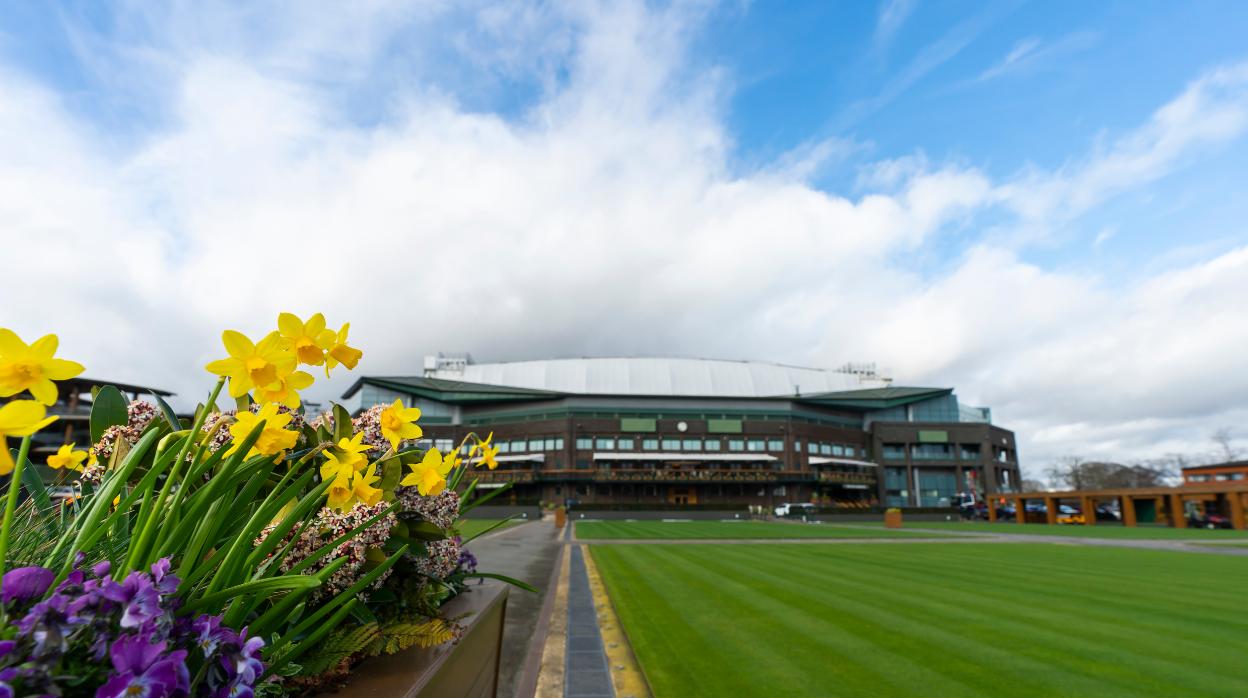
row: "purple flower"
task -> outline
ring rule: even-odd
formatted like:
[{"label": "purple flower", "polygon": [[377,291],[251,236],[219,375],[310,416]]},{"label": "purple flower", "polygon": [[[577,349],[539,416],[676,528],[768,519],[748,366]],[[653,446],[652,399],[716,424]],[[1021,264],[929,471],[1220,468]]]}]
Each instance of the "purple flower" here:
[{"label": "purple flower", "polygon": [[17,675],[17,671],[12,667],[0,670],[0,698],[14,698],[15,694],[11,685],[13,680]]},{"label": "purple flower", "polygon": [[252,688],[265,669],[259,657],[260,651],[264,645],[263,639],[258,637],[247,638],[248,629],[244,628],[240,634],[230,642],[222,642],[219,668],[224,670],[224,678],[217,672],[210,673],[209,684],[214,689],[213,696],[219,698],[248,698],[253,695]]},{"label": "purple flower", "polygon": [[141,636],[123,636],[113,643],[110,654],[115,674],[96,691],[96,698],[120,698],[130,696],[142,696],[146,698],[158,698],[187,693],[189,689],[189,673],[185,663],[186,651],[180,650],[165,653],[167,642],[150,643],[147,638]]},{"label": "purple flower", "polygon": [[221,624],[221,616],[200,615],[192,624],[191,631],[194,637],[194,642],[200,649],[204,657],[208,658],[215,654],[219,646],[224,644],[236,645],[240,642],[238,636],[229,628]]},{"label": "purple flower", "polygon": [[163,596],[170,595],[176,592],[180,579],[173,575],[169,574],[171,564],[169,558],[162,558],[152,564],[151,568],[152,576],[155,582],[155,589]]},{"label": "purple flower", "polygon": [[48,589],[55,577],[55,573],[51,570],[37,566],[15,568],[3,575],[0,599],[6,605],[19,601],[23,602],[41,598]]},{"label": "purple flower", "polygon": [[104,560],[93,567],[92,572],[98,578],[102,578],[107,576],[111,570],[111,562],[107,560]]},{"label": "purple flower", "polygon": [[120,624],[121,628],[137,628],[160,614],[160,595],[145,574],[132,571],[121,584],[114,582],[106,582],[102,587],[102,593],[105,598],[122,604],[124,609]]},{"label": "purple flower", "polygon": [[70,598],[58,592],[49,598],[34,605],[26,616],[16,621],[19,631],[33,640],[34,644],[33,657],[42,657],[62,654],[67,648],[66,637],[71,629],[71,625],[67,612]]}]

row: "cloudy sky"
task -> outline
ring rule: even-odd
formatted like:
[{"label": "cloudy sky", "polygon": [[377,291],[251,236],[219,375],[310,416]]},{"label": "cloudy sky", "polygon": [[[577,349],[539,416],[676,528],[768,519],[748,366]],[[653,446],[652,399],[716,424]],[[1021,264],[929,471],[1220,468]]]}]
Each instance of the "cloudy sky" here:
[{"label": "cloudy sky", "polygon": [[[908,0],[873,3],[377,2],[348,3],[149,3],[15,4],[0,16],[0,322],[27,338],[59,332],[64,356],[87,363],[89,376],[159,385],[193,403],[211,383],[201,366],[221,354],[220,329],[266,332],[281,309],[350,322],[368,374],[414,373],[424,353],[453,349],[491,360],[549,356],[667,354],[760,359],[819,366],[875,360],[903,384],[956,386],[964,402],[992,405],[996,421],[1019,432],[1024,466],[1037,470],[1061,455],[1130,459],[1210,450],[1213,429],[1227,426],[1248,447],[1248,10],[1240,2],[1098,2],[936,3]],[[316,385],[313,398],[335,397],[347,384],[340,380]]]}]

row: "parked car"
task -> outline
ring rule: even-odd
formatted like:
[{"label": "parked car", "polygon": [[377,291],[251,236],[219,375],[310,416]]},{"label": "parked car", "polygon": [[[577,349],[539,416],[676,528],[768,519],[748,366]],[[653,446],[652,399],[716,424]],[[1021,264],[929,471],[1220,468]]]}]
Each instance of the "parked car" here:
[{"label": "parked car", "polygon": [[811,515],[815,513],[816,505],[808,503],[786,503],[775,507],[775,515],[778,517],[799,517],[803,515]]},{"label": "parked car", "polygon": [[1195,513],[1189,517],[1188,522],[1189,526],[1194,527],[1210,529],[1229,529],[1233,528],[1232,522],[1228,517],[1217,514],[1203,514]]},{"label": "parked car", "polygon": [[1096,519],[1098,521],[1120,521],[1120,516],[1119,512],[1107,505],[1097,506],[1095,513]]}]

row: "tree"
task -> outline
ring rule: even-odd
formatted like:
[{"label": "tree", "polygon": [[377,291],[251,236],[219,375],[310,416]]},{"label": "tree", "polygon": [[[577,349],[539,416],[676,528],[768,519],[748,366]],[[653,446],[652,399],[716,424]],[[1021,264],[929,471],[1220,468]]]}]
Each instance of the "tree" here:
[{"label": "tree", "polygon": [[1143,462],[1130,465],[1112,462],[1085,461],[1075,456],[1067,456],[1060,459],[1046,470],[1051,486],[1056,489],[1087,490],[1158,487],[1166,486],[1168,479],[1175,476],[1175,472],[1164,463],[1152,462]]},{"label": "tree", "polygon": [[1026,493],[1037,492],[1042,492],[1047,490],[1046,483],[1040,480],[1024,478],[1021,482],[1020,488],[1022,492]]},{"label": "tree", "polygon": [[1233,446],[1234,439],[1232,430],[1228,427],[1223,427],[1214,431],[1211,438],[1218,447],[1220,451],[1219,456],[1223,458],[1224,462],[1231,462],[1237,460],[1240,453],[1238,449]]}]

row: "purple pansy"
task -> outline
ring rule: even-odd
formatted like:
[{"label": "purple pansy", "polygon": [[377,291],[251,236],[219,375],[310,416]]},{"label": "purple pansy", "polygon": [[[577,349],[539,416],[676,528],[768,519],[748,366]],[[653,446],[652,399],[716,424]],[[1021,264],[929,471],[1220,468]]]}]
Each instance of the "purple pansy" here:
[{"label": "purple pansy", "polygon": [[160,595],[148,577],[140,573],[131,573],[119,584],[115,582],[106,582],[101,589],[104,597],[123,605],[123,614],[119,622],[122,628],[137,628],[160,614]]},{"label": "purple pansy", "polygon": [[110,698],[132,696],[143,696],[147,698],[159,698],[189,692],[189,675],[185,664],[186,650],[177,650],[165,653],[167,642],[150,643],[148,638],[141,636],[123,636],[112,644],[110,654],[115,674],[96,693],[96,698]]},{"label": "purple pansy", "polygon": [[51,569],[35,566],[14,568],[3,575],[2,588],[0,599],[6,605],[18,601],[23,602],[41,598],[48,589],[55,578],[55,574]]}]

